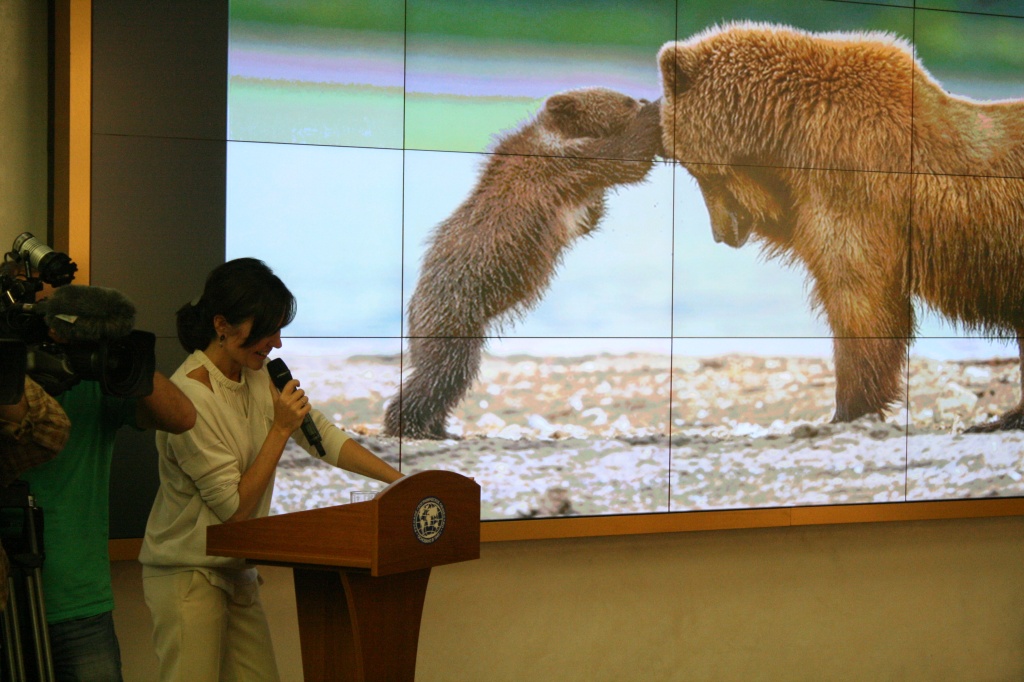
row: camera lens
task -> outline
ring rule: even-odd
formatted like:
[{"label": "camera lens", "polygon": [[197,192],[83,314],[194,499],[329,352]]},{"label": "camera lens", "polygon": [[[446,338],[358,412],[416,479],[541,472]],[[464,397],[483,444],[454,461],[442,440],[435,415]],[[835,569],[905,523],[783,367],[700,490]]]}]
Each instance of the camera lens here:
[{"label": "camera lens", "polygon": [[61,349],[65,352],[74,374],[81,379],[98,381],[104,394],[126,397],[145,397],[153,391],[152,377],[155,371],[155,335],[149,332],[134,330],[123,338],[96,342],[82,342],[63,345]]}]

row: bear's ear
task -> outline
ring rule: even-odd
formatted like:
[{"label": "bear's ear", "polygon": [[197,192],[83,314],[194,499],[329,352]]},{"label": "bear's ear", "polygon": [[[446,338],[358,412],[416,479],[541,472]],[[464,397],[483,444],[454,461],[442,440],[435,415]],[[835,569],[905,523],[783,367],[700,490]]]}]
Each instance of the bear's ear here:
[{"label": "bear's ear", "polygon": [[579,116],[580,110],[580,105],[579,98],[569,94],[557,94],[547,98],[545,106],[546,110],[560,121],[573,120]]},{"label": "bear's ear", "polygon": [[666,98],[669,102],[673,96],[683,92],[693,84],[697,66],[697,58],[692,49],[680,43],[674,42],[668,42],[658,52],[658,61],[662,78],[664,93]]}]

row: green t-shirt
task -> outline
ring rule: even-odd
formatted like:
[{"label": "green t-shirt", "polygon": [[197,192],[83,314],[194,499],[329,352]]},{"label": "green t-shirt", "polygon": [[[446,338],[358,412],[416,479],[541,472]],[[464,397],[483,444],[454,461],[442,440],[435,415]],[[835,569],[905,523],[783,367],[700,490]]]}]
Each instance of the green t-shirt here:
[{"label": "green t-shirt", "polygon": [[137,400],[103,395],[97,382],[84,380],[57,398],[71,421],[71,432],[64,450],[54,459],[22,474],[43,513],[45,559],[43,563],[43,587],[48,622],[52,623],[96,615],[112,610],[114,606],[108,547],[109,529],[109,489],[110,469],[116,433],[122,425],[135,426]]}]

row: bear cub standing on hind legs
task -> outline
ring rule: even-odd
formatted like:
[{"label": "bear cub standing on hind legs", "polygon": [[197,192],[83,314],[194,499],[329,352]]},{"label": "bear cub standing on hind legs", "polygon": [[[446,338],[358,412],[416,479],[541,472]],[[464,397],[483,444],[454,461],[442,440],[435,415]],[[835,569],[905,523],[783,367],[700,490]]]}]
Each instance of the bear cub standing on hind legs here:
[{"label": "bear cub standing on hind legs", "polygon": [[424,257],[422,271],[408,307],[409,359],[414,369],[385,411],[384,434],[412,438],[446,439],[446,419],[466,394],[478,373],[486,333],[496,324],[516,319],[541,299],[566,249],[577,238],[593,232],[604,212],[604,193],[613,186],[641,182],[653,166],[654,156],[661,153],[660,106],[603,88],[583,88],[550,96],[537,116],[499,141],[468,198],[433,231]]},{"label": "bear cub standing on hind legs", "polygon": [[[881,413],[904,394],[903,371],[916,326],[912,301],[917,299],[965,329],[1017,339],[1024,360],[1024,101],[978,102],[946,93],[917,60],[908,44],[886,33],[811,34],[784,26],[733,24],[665,45],[658,54],[664,87],[663,124],[666,147],[696,179],[708,208],[714,239],[737,248],[756,235],[767,253],[805,266],[813,283],[812,301],[824,313],[832,330],[836,378],[836,408],[833,421],[849,421],[866,414]],[[976,431],[1024,428],[1024,400],[997,421],[972,427]]]}]

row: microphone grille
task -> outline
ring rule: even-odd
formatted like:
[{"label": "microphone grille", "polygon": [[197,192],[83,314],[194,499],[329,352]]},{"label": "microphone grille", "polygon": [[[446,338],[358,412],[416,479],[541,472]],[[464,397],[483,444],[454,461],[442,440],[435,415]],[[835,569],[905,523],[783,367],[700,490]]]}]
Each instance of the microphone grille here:
[{"label": "microphone grille", "polygon": [[269,361],[267,365],[268,371],[275,386],[280,390],[292,379],[291,373],[282,359],[278,358],[274,358]]}]

